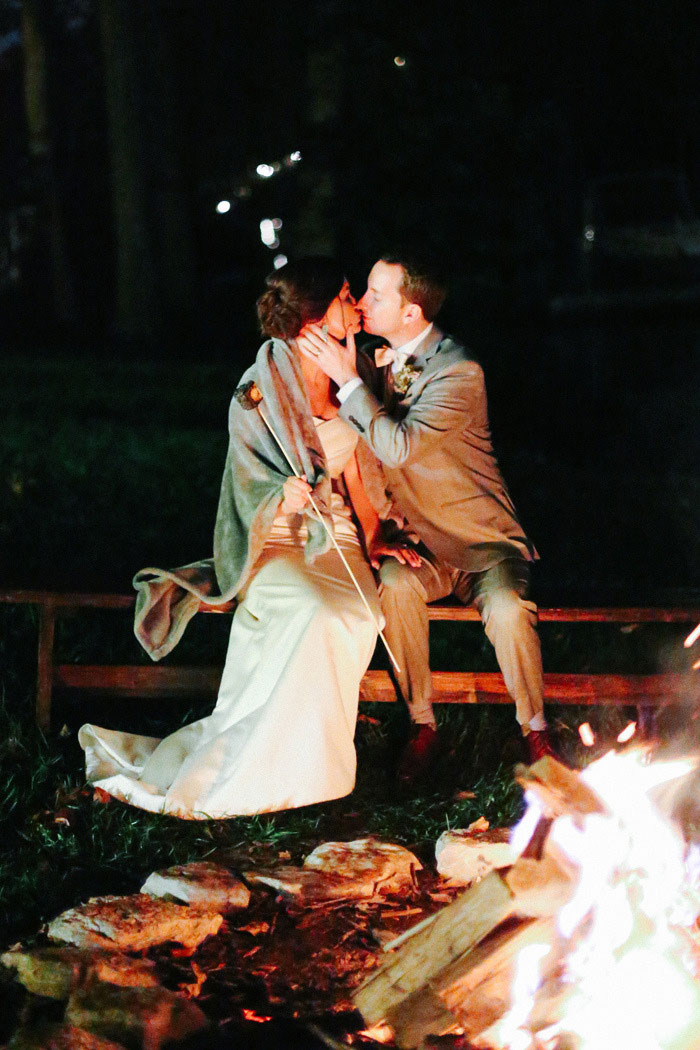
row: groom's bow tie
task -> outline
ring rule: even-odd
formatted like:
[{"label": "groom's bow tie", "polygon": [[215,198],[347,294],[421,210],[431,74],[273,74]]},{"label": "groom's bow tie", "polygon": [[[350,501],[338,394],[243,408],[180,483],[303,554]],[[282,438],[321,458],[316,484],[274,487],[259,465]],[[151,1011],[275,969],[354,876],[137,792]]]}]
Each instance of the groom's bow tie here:
[{"label": "groom's bow tie", "polygon": [[376,367],[383,367],[387,365],[391,365],[397,359],[398,353],[397,349],[390,346],[381,346],[376,348],[374,354]]}]

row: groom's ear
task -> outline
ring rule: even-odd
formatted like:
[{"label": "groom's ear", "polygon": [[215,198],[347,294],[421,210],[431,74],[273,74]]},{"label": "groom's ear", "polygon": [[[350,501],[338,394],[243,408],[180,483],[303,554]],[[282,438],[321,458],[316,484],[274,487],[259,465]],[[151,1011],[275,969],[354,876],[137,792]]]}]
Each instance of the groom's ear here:
[{"label": "groom's ear", "polygon": [[421,307],[416,303],[408,303],[404,308],[404,313],[403,315],[405,323],[410,324],[423,319],[423,312]]}]

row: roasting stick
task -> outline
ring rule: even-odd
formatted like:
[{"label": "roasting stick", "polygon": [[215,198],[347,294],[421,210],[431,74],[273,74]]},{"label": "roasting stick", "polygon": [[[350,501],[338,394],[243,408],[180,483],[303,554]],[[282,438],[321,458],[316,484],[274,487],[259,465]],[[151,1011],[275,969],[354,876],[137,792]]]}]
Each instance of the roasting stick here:
[{"label": "roasting stick", "polygon": [[[318,519],[326,531],[377,630],[380,637],[396,671],[400,673],[400,667],[378,622],[346,558],[337,542],[333,533],[319,509],[311,494],[309,494],[309,501]],[[246,408],[256,407],[262,419],[279,448],[295,477],[301,480],[302,476],[297,470],[268,418],[262,408],[262,396],[256,384],[252,383],[236,391],[237,400]]]}]

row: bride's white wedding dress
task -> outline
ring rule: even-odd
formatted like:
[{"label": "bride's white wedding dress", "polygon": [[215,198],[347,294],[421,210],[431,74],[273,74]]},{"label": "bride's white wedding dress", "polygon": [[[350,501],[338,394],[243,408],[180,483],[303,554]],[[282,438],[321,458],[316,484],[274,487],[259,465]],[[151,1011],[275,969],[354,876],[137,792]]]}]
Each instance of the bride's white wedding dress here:
[{"label": "bride's white wedding dress", "polygon": [[[334,548],[307,565],[303,552],[305,529],[302,517],[278,514],[254,573],[234,615],[227,655],[216,705],[211,714],[161,740],[84,725],[78,736],[86,755],[87,778],[110,795],[143,809],[190,819],[218,818],[280,810],[341,797],[354,788],[356,765],[354,742],[360,680],[368,665],[376,640],[376,629]],[[374,580],[361,548],[351,514],[339,493],[332,493],[332,511],[336,537],[378,621],[381,617]],[[358,435],[338,417],[315,421],[332,477],[337,479],[353,454]]]}]

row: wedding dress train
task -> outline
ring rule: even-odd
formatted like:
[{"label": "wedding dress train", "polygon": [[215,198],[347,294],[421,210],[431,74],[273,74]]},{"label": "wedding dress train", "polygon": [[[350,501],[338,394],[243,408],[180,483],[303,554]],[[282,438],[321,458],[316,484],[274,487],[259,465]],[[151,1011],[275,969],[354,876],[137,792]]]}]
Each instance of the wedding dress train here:
[{"label": "wedding dress train", "polygon": [[[161,740],[85,725],[78,736],[85,751],[87,778],[112,796],[144,809],[190,819],[220,818],[286,809],[341,797],[354,788],[356,764],[354,737],[360,681],[374,650],[377,630],[334,548],[307,564],[302,550],[305,531],[302,517],[278,514],[251,580],[235,612],[217,702],[211,714]],[[332,507],[335,535],[377,619],[382,618],[373,577],[363,554],[351,515],[340,494],[333,492]],[[353,454],[357,436],[338,416],[328,421],[315,420],[332,478],[338,477]]]}]

